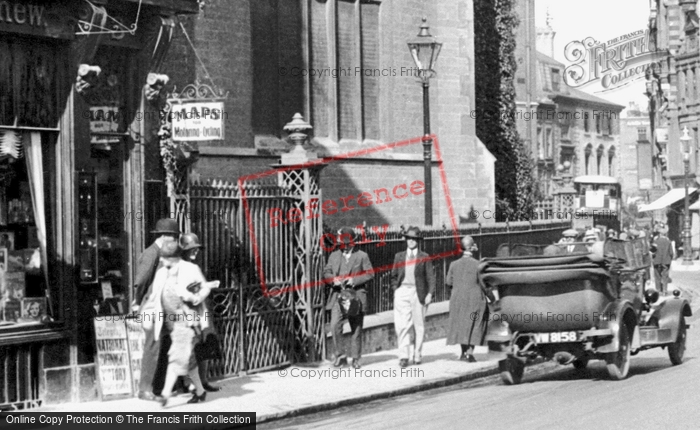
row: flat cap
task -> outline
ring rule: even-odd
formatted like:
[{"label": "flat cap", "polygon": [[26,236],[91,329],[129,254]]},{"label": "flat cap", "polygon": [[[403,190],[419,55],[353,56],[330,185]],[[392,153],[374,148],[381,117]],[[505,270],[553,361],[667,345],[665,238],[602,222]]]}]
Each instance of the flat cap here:
[{"label": "flat cap", "polygon": [[574,229],[568,229],[562,232],[562,236],[567,237],[574,237],[578,236],[578,231]]}]

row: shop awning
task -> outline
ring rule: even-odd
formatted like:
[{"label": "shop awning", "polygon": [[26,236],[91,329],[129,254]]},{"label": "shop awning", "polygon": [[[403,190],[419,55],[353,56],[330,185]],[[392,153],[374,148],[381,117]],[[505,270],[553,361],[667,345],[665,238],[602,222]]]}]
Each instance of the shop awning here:
[{"label": "shop awning", "polygon": [[[639,210],[639,212],[643,212],[656,210],[663,209],[673,204],[679,200],[685,197],[685,188],[674,188],[669,191],[664,195],[655,201],[647,205],[642,205]],[[688,188],[688,193],[691,194],[696,191],[696,188]]]}]

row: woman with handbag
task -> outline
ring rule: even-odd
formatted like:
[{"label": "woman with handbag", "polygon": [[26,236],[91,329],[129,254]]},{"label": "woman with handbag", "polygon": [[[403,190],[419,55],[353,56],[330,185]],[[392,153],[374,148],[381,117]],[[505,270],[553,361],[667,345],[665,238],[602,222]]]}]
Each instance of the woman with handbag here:
[{"label": "woman with handbag", "polygon": [[[211,385],[207,379],[208,360],[222,358],[222,354],[220,348],[216,331],[210,319],[208,327],[202,331],[202,336],[201,340],[195,347],[195,356],[199,372],[199,376],[205,390],[209,392],[216,392],[221,390],[220,386]],[[200,249],[205,248],[201,244],[196,234],[192,233],[186,233],[181,236],[180,241],[180,246],[182,250],[182,256],[183,260],[196,264],[196,260],[199,253]],[[205,316],[209,319],[210,314],[204,302]]]},{"label": "woman with handbag", "polygon": [[164,408],[172,394],[172,389],[179,376],[189,375],[195,386],[195,395],[186,403],[198,403],[206,400],[206,392],[202,385],[194,356],[194,349],[200,338],[200,334],[208,325],[203,303],[212,288],[218,287],[218,281],[207,282],[197,265],[180,259],[181,251],[178,242],[166,242],[160,252],[161,266],[156,272],[153,284],[154,291],[160,299],[163,312],[156,320],[155,329],[157,335],[163,330],[169,332],[172,342],[168,352],[168,364],[165,382],[162,393]]}]

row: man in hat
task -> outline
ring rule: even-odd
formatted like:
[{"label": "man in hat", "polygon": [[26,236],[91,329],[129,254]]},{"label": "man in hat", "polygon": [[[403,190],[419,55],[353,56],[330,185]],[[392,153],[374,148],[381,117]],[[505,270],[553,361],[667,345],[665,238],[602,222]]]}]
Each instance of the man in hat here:
[{"label": "man in hat", "polygon": [[664,225],[660,225],[658,231],[658,236],[654,241],[655,252],[653,260],[655,280],[656,289],[664,296],[667,292],[667,287],[669,279],[669,272],[671,263],[675,256],[672,243],[666,235],[668,230]]},{"label": "man in hat", "polygon": [[567,254],[583,252],[587,252],[585,245],[579,243],[575,245],[575,240],[578,235],[578,231],[574,229],[568,229],[562,232],[562,237],[559,242],[559,243]]},{"label": "man in hat", "polygon": [[[132,311],[137,314],[153,294],[152,287],[154,278],[159,262],[159,255],[161,250],[166,242],[176,240],[180,234],[179,227],[175,219],[160,219],[151,233],[157,236],[154,243],[146,249],[140,257],[137,265],[134,283],[134,301],[132,305]],[[167,362],[167,349],[161,355],[161,347],[167,347],[161,344],[161,339],[155,338],[153,324],[149,329],[144,329],[145,337],[141,366],[138,398],[145,400],[161,401],[160,397],[155,395],[154,391],[159,391],[163,387]]]},{"label": "man in hat", "polygon": [[399,350],[399,366],[404,367],[408,366],[411,343],[410,335],[412,327],[415,335],[414,356],[414,364],[421,364],[422,358],[422,346],[424,338],[424,318],[427,307],[431,302],[436,288],[436,279],[432,262],[427,260],[430,256],[417,248],[421,238],[420,229],[416,227],[409,227],[404,234],[406,240],[407,250],[396,254],[391,274],[391,285],[394,290],[394,321]]},{"label": "man in hat", "polygon": [[[331,311],[331,327],[335,359],[334,360],[334,367],[340,367],[347,363],[347,357],[342,339],[342,329],[345,321],[349,322],[352,334],[351,343],[352,367],[358,370],[361,366],[360,362],[362,347],[362,333],[364,314],[367,308],[367,302],[366,283],[373,279],[373,269],[367,253],[355,248],[357,238],[352,227],[342,227],[334,245],[339,245],[339,249],[335,250],[329,257],[324,270],[324,279],[331,288],[331,293],[327,302],[326,309]],[[352,313],[342,307],[340,298],[345,289],[351,296],[354,291],[355,298],[361,303],[360,308]]]}]

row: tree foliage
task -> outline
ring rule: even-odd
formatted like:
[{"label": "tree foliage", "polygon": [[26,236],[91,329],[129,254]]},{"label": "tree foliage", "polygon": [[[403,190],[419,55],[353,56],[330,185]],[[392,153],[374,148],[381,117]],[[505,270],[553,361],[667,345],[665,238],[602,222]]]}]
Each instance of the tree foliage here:
[{"label": "tree foliage", "polygon": [[501,219],[526,219],[532,213],[534,188],[532,174],[532,160],[517,132],[515,116],[516,106],[516,98],[514,80],[517,67],[515,56],[516,39],[515,30],[518,24],[518,19],[514,9],[514,0],[481,0],[474,3],[476,110],[476,131],[479,138],[496,158],[495,168],[496,190],[496,209]]}]

